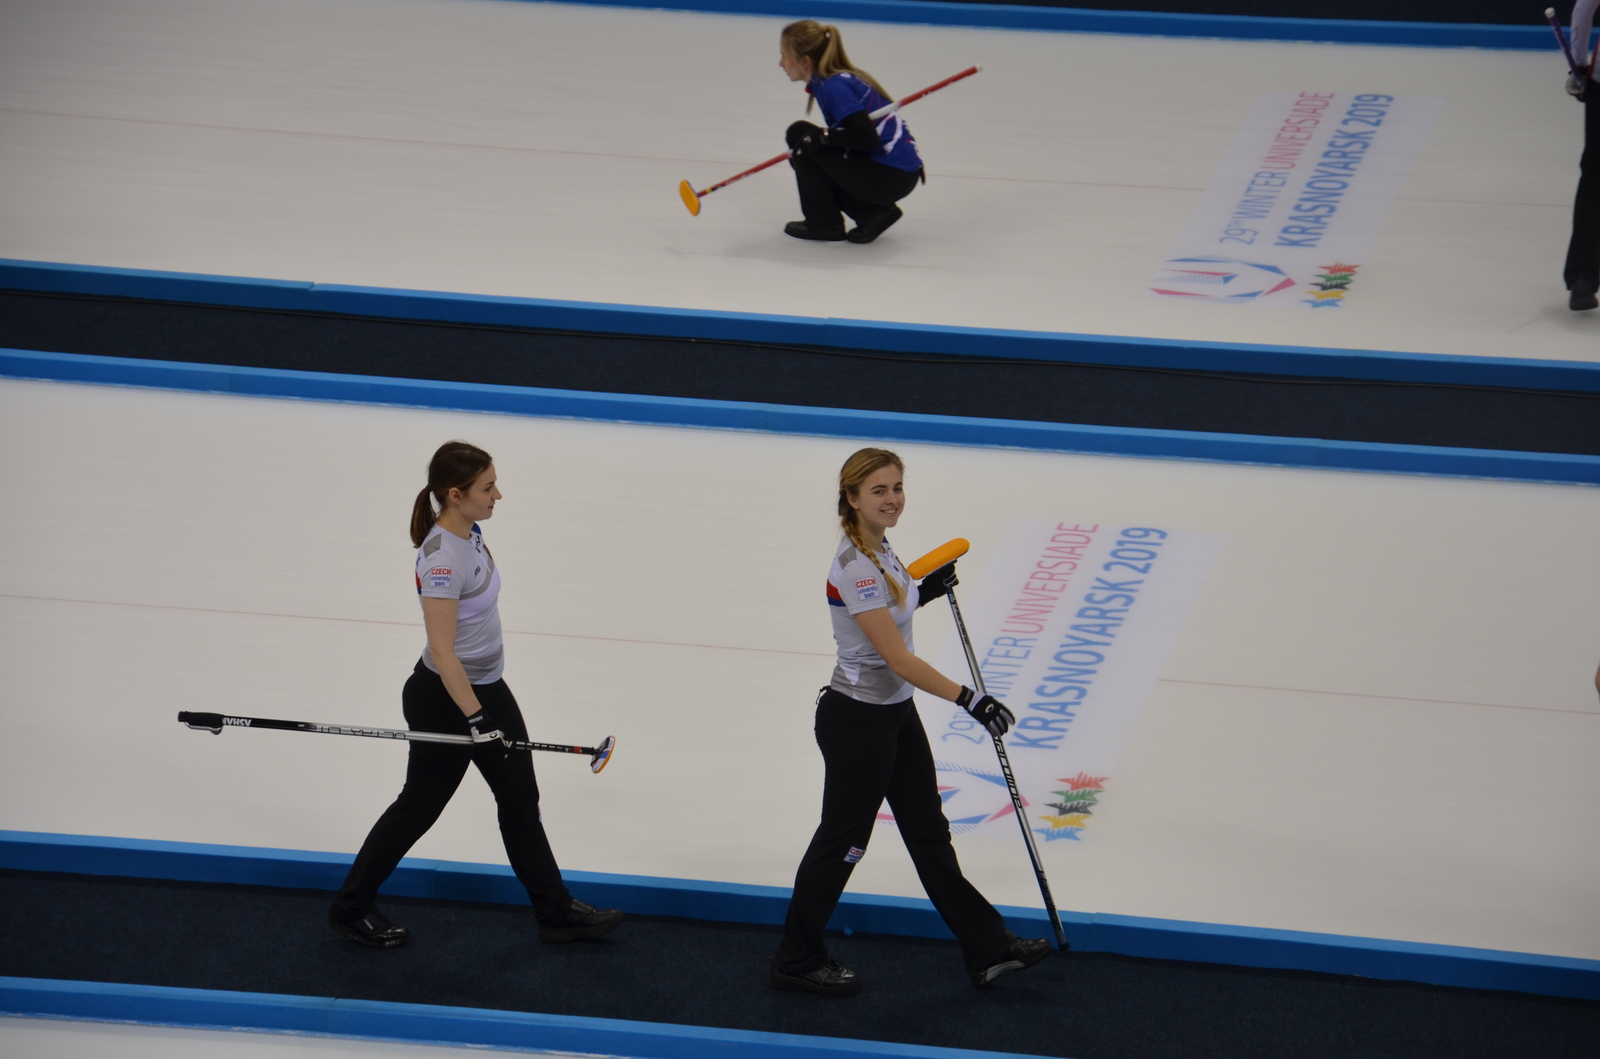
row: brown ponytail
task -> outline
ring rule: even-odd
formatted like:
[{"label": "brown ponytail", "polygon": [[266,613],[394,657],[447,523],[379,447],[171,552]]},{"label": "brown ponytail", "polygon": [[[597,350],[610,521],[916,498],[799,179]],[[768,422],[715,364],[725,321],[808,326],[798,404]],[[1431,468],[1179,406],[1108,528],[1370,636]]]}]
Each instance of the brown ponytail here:
[{"label": "brown ponytail", "polygon": [[417,495],[411,516],[410,533],[413,545],[419,547],[437,522],[438,512],[443,512],[450,489],[466,490],[492,463],[492,457],[482,449],[463,441],[452,441],[444,444],[434,454],[428,467],[428,483]]},{"label": "brown ponytail", "polygon": [[[846,54],[839,29],[832,25],[823,25],[808,19],[788,24],[780,34],[780,47],[796,58],[809,57],[812,61],[815,77],[825,78],[841,72],[849,72],[869,85],[883,97],[886,102],[894,102],[886,89],[869,74],[853,65]],[[806,113],[810,113],[815,100],[808,97]]]},{"label": "brown ponytail", "polygon": [[871,447],[858,450],[849,457],[840,471],[838,511],[843,532],[859,552],[867,556],[882,576],[888,588],[895,607],[903,606],[906,598],[905,591],[899,582],[886,574],[877,556],[878,548],[877,542],[868,543],[859,525],[857,510],[850,502],[867,478],[886,466],[893,465],[904,473],[904,463],[893,451]]}]

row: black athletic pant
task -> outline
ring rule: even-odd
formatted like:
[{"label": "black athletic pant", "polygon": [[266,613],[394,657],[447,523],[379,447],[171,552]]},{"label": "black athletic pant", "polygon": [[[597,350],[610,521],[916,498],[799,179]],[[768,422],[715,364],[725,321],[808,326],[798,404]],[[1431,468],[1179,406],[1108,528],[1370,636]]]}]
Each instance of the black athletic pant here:
[{"label": "black athletic pant", "polygon": [[785,973],[802,974],[822,966],[828,959],[822,933],[862,853],[866,850],[879,808],[886,798],[926,893],[961,945],[968,970],[983,968],[999,957],[1014,939],[997,910],[962,875],[943,810],[929,744],[911,699],[887,705],[866,704],[829,689],[819,698],[815,726],[816,739],[824,757],[826,773],[821,820],[798,869],[781,943],[772,964]]},{"label": "black athletic pant", "polygon": [[[504,752],[498,743],[472,746],[411,742],[405,784],[397,799],[379,818],[364,842],[329,914],[350,923],[373,908],[378,890],[403,857],[439,817],[471,764],[475,764],[496,797],[501,835],[511,866],[528,893],[540,923],[560,924],[573,901],[564,883],[539,818],[539,794],[529,751]],[[441,677],[419,662],[402,690],[403,712],[410,730],[470,735],[465,718],[446,690]],[[504,680],[473,687],[479,701],[507,738],[523,741],[529,739],[518,705]]]},{"label": "black athletic pant", "polygon": [[[788,160],[795,173],[802,212],[807,225],[818,230],[838,230],[842,228],[841,210],[859,224],[911,193],[921,177],[921,171],[909,172],[875,160],[865,151],[846,151],[831,147],[823,147],[804,155],[794,155]],[[787,131],[787,141],[792,149],[806,133],[820,131],[819,126],[802,121],[791,125]]]},{"label": "black athletic pant", "polygon": [[1589,81],[1583,97],[1585,138],[1572,219],[1572,231],[1564,272],[1565,285],[1570,289],[1578,276],[1587,276],[1592,282],[1600,278],[1600,83]]}]

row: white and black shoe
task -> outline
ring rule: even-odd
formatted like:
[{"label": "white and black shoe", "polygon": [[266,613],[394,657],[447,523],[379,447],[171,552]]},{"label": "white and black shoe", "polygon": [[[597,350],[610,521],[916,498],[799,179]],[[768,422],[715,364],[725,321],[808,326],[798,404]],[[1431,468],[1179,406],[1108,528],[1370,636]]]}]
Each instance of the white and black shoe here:
[{"label": "white and black shoe", "polygon": [[775,966],[770,969],[769,983],[773,989],[788,991],[807,992],[828,996],[848,996],[858,994],[861,987],[859,977],[836,960],[830,960],[821,967],[802,974],[790,974],[781,971]]},{"label": "white and black shoe", "polygon": [[560,944],[597,938],[609,933],[623,921],[623,913],[616,909],[597,909],[581,901],[574,900],[560,924],[556,925],[539,924],[538,939],[545,944]]},{"label": "white and black shoe", "polygon": [[405,945],[410,938],[407,930],[390,922],[379,911],[373,910],[355,920],[340,920],[330,913],[328,920],[330,927],[341,936],[364,946],[387,949]]},{"label": "white and black shoe", "polygon": [[1020,970],[1034,966],[1044,960],[1052,950],[1050,942],[1044,938],[1025,939],[1017,938],[996,960],[982,968],[970,971],[971,978],[975,987],[983,989],[1000,976],[1011,971]]}]

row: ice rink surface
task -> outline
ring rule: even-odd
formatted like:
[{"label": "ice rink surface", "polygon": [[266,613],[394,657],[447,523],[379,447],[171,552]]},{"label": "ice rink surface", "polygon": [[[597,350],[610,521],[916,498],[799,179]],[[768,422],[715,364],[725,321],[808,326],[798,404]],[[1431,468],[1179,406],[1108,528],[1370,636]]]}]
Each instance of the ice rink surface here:
[{"label": "ice rink surface", "polygon": [[[0,464],[5,539],[28,542],[0,594],[0,663],[9,679],[0,750],[0,828],[351,852],[402,781],[405,749],[390,742],[263,731],[192,732],[174,721],[179,709],[397,727],[399,689],[421,646],[406,520],[427,456],[440,439],[467,436],[495,453],[505,498],[485,532],[504,574],[508,672],[538,740],[586,742],[615,733],[620,749],[599,777],[577,759],[539,755],[546,824],[564,868],[786,886],[817,818],[822,766],[810,734],[811,701],[832,667],[822,583],[835,541],[833,478],[852,441],[12,381],[0,383],[0,445],[17,457]],[[1600,491],[1589,488],[904,444],[909,501],[896,546],[909,557],[959,535],[972,540],[961,591],[976,599],[1014,520],[1153,525],[1223,536],[1222,547],[1081,840],[1043,844],[1062,908],[1599,958],[1600,852],[1581,837],[1600,831],[1600,712],[1592,679],[1600,614]],[[470,779],[415,856],[503,864],[488,790]],[[957,837],[969,874],[996,903],[1035,906],[1038,892],[1011,826]],[[921,895],[904,848],[886,825],[850,884],[856,892]],[[938,658],[951,622],[933,606],[917,617],[921,653]]]},{"label": "ice rink surface", "polygon": [[[113,1024],[47,1019],[0,1018],[0,1047],[9,1059],[82,1059],[89,1056],[116,1056],[122,1059],[211,1059],[222,1054],[231,1059],[458,1059],[464,1055],[483,1055],[485,1050],[414,1044],[280,1034],[189,1029],[180,1027]],[[538,1052],[545,1055],[573,1053]]]},{"label": "ice rink surface", "polygon": [[[0,8],[0,258],[610,303],[1032,330],[1594,362],[1600,359],[1600,317],[1567,312],[1560,276],[1581,139],[1582,109],[1563,94],[1558,53],[1253,42],[846,23],[851,57],[902,94],[981,62],[984,72],[908,109],[930,179],[907,200],[907,220],[871,247],[801,244],[779,230],[798,214],[792,182],[783,166],[716,193],[692,219],[675,195],[680,179],[702,188],[781,151],[783,127],[803,115],[802,95],[776,68],[779,19],[479,0],[11,0]],[[1264,91],[1381,93],[1443,100],[1348,303],[1335,313],[1258,305],[1242,311],[1154,297],[1149,286],[1245,117]]]}]

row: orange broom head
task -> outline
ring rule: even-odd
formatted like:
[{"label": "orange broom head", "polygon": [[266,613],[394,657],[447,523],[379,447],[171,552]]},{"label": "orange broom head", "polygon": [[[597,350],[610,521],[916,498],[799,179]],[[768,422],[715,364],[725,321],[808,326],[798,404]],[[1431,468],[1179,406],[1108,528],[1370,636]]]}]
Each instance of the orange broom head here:
[{"label": "orange broom head", "polygon": [[700,199],[688,181],[680,182],[680,196],[691,215],[698,216],[700,209]]},{"label": "orange broom head", "polygon": [[956,538],[944,544],[915,560],[906,568],[911,577],[919,580],[936,570],[964,556],[971,546],[966,539]]}]

